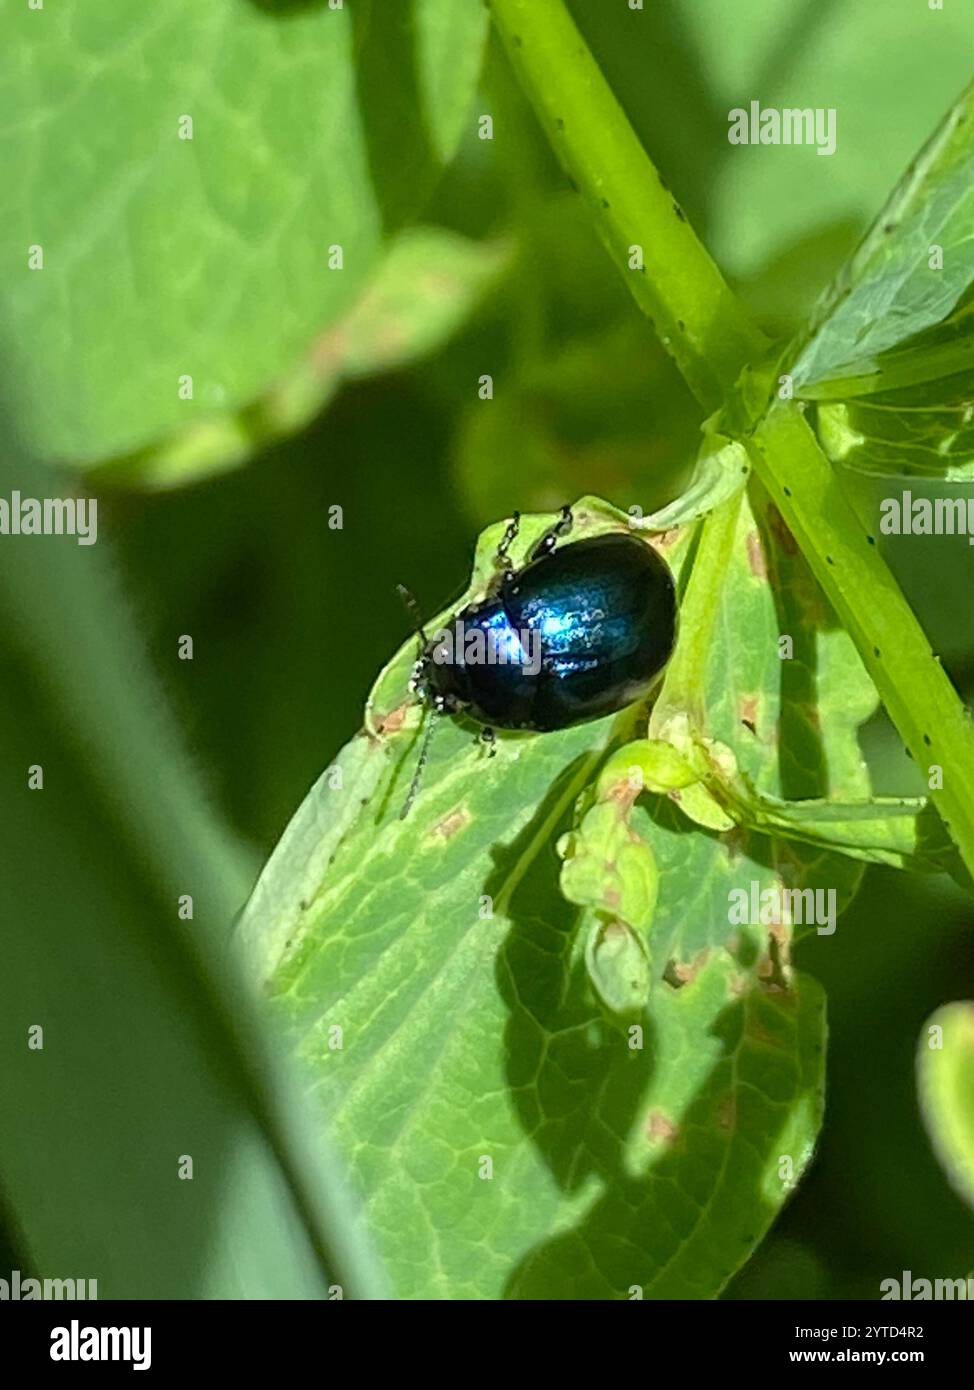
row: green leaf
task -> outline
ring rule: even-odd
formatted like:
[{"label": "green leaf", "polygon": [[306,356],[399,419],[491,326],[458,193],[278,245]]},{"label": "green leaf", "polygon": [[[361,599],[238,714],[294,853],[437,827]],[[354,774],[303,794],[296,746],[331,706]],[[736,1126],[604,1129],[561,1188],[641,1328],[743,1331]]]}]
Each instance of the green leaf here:
[{"label": "green leaf", "polygon": [[[880,358],[899,348],[889,367],[896,385],[929,379],[924,368],[930,349],[939,348],[929,374],[944,378],[970,365],[974,348],[968,330],[970,310],[960,305],[974,281],[974,254],[971,237],[974,211],[974,87],[965,93],[917,158],[815,314],[790,372],[801,395],[822,383],[849,379],[841,389],[857,395],[857,379],[889,375]],[[942,249],[942,267],[931,266],[932,248]],[[907,347],[908,341],[935,327],[938,331]]]},{"label": "green leaf", "polygon": [[589,919],[588,928],[582,927],[585,937],[585,959],[587,975],[597,997],[613,1018],[638,1018],[647,1005],[651,981],[651,965],[644,935],[617,918],[596,914]]},{"label": "green leaf", "polygon": [[746,789],[735,807],[743,823],[781,838],[790,839],[872,862],[915,871],[941,872],[955,867],[957,852],[933,807],[925,798],[877,797],[862,802],[842,803],[829,800],[793,802],[767,797],[755,797]]},{"label": "green leaf", "polygon": [[[776,949],[787,951],[792,932],[809,926],[790,922],[784,892],[809,888],[835,891],[835,910],[840,913],[857,889],[863,869],[843,854],[781,836],[781,827],[747,816],[725,791],[738,772],[760,801],[857,800],[869,797],[869,778],[857,741],[858,726],[876,710],[877,696],[847,635],[838,627],[777,512],[752,480],[748,494],[723,506],[706,522],[681,607],[681,642],[668,670],[650,722],[650,734],[686,752],[692,730],[726,751],[730,764],[704,786],[674,787],[657,798],[644,797],[633,815],[634,830],[648,838],[659,863],[662,887],[653,933],[653,948],[678,976],[691,969],[697,955],[727,941],[730,893],[773,890],[782,906],[771,924]],[[725,829],[734,819],[741,823],[717,837],[686,833],[693,824]],[[768,949],[757,935],[757,949]],[[792,645],[782,648],[782,633]]]},{"label": "green leaf", "polygon": [[[659,903],[647,943],[634,934],[650,926],[653,892],[634,841],[633,864],[620,865],[616,903],[595,871],[568,878],[565,889],[588,904],[578,921],[560,893],[552,846],[608,749],[629,737],[638,711],[545,736],[499,734],[497,756],[486,760],[460,720],[441,721],[419,796],[405,822],[398,818],[416,757],[417,712],[406,691],[414,650],[410,643],[381,674],[369,702],[365,729],[314,787],[265,869],[239,928],[254,974],[265,981],[271,1016],[309,1072],[318,1122],[335,1135],[367,1207],[378,1243],[399,1296],[625,1296],[635,1284],[652,1296],[715,1295],[757,1242],[809,1158],[821,1112],[824,1025],[818,989],[790,973],[787,925],[732,927],[727,892],[740,881],[770,883],[765,838],[692,834],[671,800],[634,806],[631,826],[659,865]],[[729,582],[727,642],[754,641],[750,655],[734,664],[744,680],[778,670],[774,644],[754,637],[756,614],[772,600],[749,568],[746,515],[739,531],[743,568]],[[628,525],[628,518],[592,498],[575,506],[576,537]],[[652,960],[648,1009],[632,1035],[633,1001],[624,997],[647,946]],[[481,537],[467,599],[485,589],[502,524]],[[513,559],[518,564],[548,519],[525,517]],[[687,553],[687,534],[667,533],[667,555],[678,574]],[[773,727],[761,719],[762,766],[775,763]],[[615,1020],[603,1019],[588,982],[594,979]],[[714,652],[713,682],[728,667],[723,649]],[[432,1240],[436,1258],[417,1262],[413,1251]],[[620,908],[624,936],[609,930],[612,906]]]},{"label": "green leaf", "polygon": [[[349,841],[361,835],[380,856],[384,839],[396,853],[418,841],[424,854],[437,845],[484,831],[467,810],[468,782],[475,782],[476,797],[507,801],[511,796],[511,782],[520,783],[520,821],[525,822],[561,773],[572,768],[574,760],[593,770],[601,756],[598,748],[612,736],[613,719],[543,737],[501,733],[495,759],[475,750],[476,728],[451,719],[439,721],[416,806],[405,822],[398,819],[412,775],[423,715],[408,686],[417,651],[414,637],[409,639],[380,673],[367,700],[363,732],[350,742],[320,777],[280,841],[237,928],[253,973],[265,981],[299,948],[322,914],[321,893],[336,859],[346,854]],[[470,585],[457,601],[427,621],[426,630],[432,632],[464,604],[481,595],[497,571],[494,556],[505,524],[488,527],[478,542]],[[585,498],[574,507],[574,538],[629,526],[629,519],[597,498]],[[516,561],[525,555],[551,518],[525,515],[512,556]],[[506,825],[510,816],[498,804],[491,813]],[[481,871],[475,866],[467,887],[471,893]],[[681,545],[674,537],[669,540],[669,555]]]},{"label": "green leaf", "polygon": [[688,485],[679,497],[641,520],[640,525],[643,529],[661,531],[684,525],[704,515],[731,497],[743,487],[750,472],[750,466],[746,452],[741,445],[718,434],[707,435]]},{"label": "green leaf", "polygon": [[[300,358],[313,338],[349,308],[378,263],[385,234],[418,209],[437,172],[454,150],[476,79],[487,16],[454,0],[419,0],[394,7],[309,5],[284,11],[245,0],[161,0],[150,9],[118,0],[64,0],[41,9],[7,8],[0,60],[0,82],[6,98],[0,129],[0,154],[5,172],[6,233],[0,271],[0,337],[11,407],[21,436],[38,456],[84,464],[143,448],[165,435],[245,406]],[[42,248],[44,268],[28,269],[31,247]],[[342,247],[342,269],[328,267],[331,247]]]},{"label": "green leaf", "polygon": [[[626,778],[620,788],[611,781],[605,786],[605,770],[599,784],[600,798],[584,813],[576,831],[563,837],[556,848],[564,861],[560,877],[560,891],[568,901],[585,909],[578,927],[584,938],[586,970],[593,989],[611,1016],[638,1018],[647,1005],[651,982],[651,966],[648,943],[658,891],[659,875],[651,849],[631,828],[630,811],[638,789]],[[610,766],[626,754],[625,747],[609,760]]]},{"label": "green leaf", "polygon": [[[416,52],[419,91],[430,137],[437,158],[445,164],[453,157],[460,142],[470,101],[477,84],[489,19],[484,6],[467,4],[467,0],[413,0],[412,22]],[[381,5],[381,23],[388,24],[390,17],[388,7]]]},{"label": "green leaf", "polygon": [[[751,279],[775,259],[801,251],[788,278],[778,277],[777,291],[792,312],[838,269],[916,152],[917,132],[931,131],[940,120],[946,104],[970,81],[974,17],[969,7],[947,3],[937,12],[914,0],[886,0],[881,9],[849,0],[801,0],[774,8],[753,0],[738,7],[732,33],[721,0],[698,0],[670,20],[681,47],[687,48],[706,77],[707,120],[697,137],[684,135],[673,162],[661,161],[679,198],[684,198],[683,164],[703,166],[709,182],[693,221],[706,224],[709,248],[734,282]],[[765,108],[835,109],[836,152],[819,157],[814,146],[770,145],[739,146],[728,143],[728,112],[755,99]],[[645,146],[662,154],[674,134],[663,131],[665,112]],[[630,64],[627,75],[634,88],[640,83],[641,64]],[[827,258],[816,256],[816,241],[829,240]],[[659,63],[659,45],[646,53],[645,64]],[[631,45],[641,42],[637,24],[626,38]],[[881,54],[881,61],[863,61],[864,54]],[[628,91],[619,94],[628,110]]]},{"label": "green leaf", "polygon": [[944,1006],[934,1012],[925,1025],[917,1050],[917,1082],[922,1114],[933,1147],[953,1187],[970,1206],[974,1207],[974,1003],[956,1002]]},{"label": "green leaf", "polygon": [[[372,1226],[400,1297],[624,1296],[631,1285],[645,1285],[647,1296],[712,1296],[750,1252],[810,1156],[822,1108],[822,997],[811,981],[769,994],[728,956],[715,956],[680,990],[657,985],[644,1051],[632,1050],[625,1036],[601,1023],[575,965],[545,846],[572,784],[529,818],[484,805],[475,787],[424,836],[391,850],[388,829],[368,822],[346,840],[302,943],[275,976],[272,1003],[280,1022],[314,1073],[316,1099],[351,1161],[370,1210]],[[494,917],[479,917],[481,897],[492,889]],[[342,1051],[329,1050],[330,1029],[343,1029]],[[485,1154],[495,1163],[489,1183],[478,1177]],[[414,1251],[432,1244],[436,1259],[416,1262]],[[531,792],[522,772],[516,790]]]},{"label": "green leaf", "polygon": [[793,348],[782,361],[801,397],[819,401],[816,425],[830,459],[861,471],[889,475],[916,475],[968,481],[974,474],[974,334],[971,310],[974,291],[974,96],[969,89],[916,160],[862,244],[824,298],[797,350]]},{"label": "green leaf", "polygon": [[593,1038],[585,1052],[567,1036],[550,1036],[525,1061],[537,1065],[539,1143],[557,1169],[576,1184],[585,1215],[530,1251],[518,1268],[508,1291],[517,1297],[577,1297],[711,1298],[748,1256],[807,1166],[822,1116],[824,1077],[824,998],[818,985],[806,976],[796,977],[793,992],[746,988],[745,978],[728,958],[715,957],[680,989],[662,989],[656,999],[646,1052],[623,1056]]},{"label": "green leaf", "polygon": [[863,473],[887,477],[909,477],[941,479],[947,482],[970,482],[974,477],[974,373],[964,373],[942,380],[935,380],[915,388],[865,395],[845,401],[820,401],[816,408],[816,424],[820,441],[832,462]]},{"label": "green leaf", "polygon": [[[100,1298],[323,1297],[338,1282],[348,1296],[382,1296],[386,1288],[359,1226],[328,1138],[317,1131],[312,1148],[289,1069],[269,1046],[225,941],[254,869],[250,855],[216,817],[150,671],[138,628],[119,594],[103,534],[95,546],[78,546],[72,537],[4,536],[0,567],[0,742],[5,773],[0,790],[5,862],[0,907],[5,925],[0,1010],[4,1023],[0,1072],[0,1157],[5,1209],[25,1259],[38,1274],[97,1279]],[[18,461],[9,445],[0,452],[0,493],[69,494],[69,480]],[[29,787],[29,769],[42,770],[43,786]]]},{"label": "green leaf", "polygon": [[305,427],[333,398],[342,382],[405,367],[442,347],[462,324],[505,263],[506,251],[501,243],[478,243],[436,227],[420,227],[399,233],[350,310],[314,341],[308,354],[283,378],[242,411],[213,417],[151,447],[89,469],[88,481],[156,490],[177,487],[235,467],[260,449]]}]

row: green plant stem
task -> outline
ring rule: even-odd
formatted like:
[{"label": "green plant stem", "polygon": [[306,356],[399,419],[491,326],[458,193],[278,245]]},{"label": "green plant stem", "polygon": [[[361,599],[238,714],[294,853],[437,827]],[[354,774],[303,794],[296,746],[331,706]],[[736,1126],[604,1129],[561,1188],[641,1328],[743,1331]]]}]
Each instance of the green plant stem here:
[{"label": "green plant stem", "polygon": [[676,648],[667,668],[664,682],[650,719],[648,734],[652,738],[663,737],[666,725],[673,716],[686,712],[696,732],[706,732],[703,696],[706,686],[706,673],[724,579],[733,551],[743,494],[740,490],[703,519],[687,587],[680,605],[680,633]]},{"label": "green plant stem", "polygon": [[[702,406],[712,412],[729,395],[745,366],[761,357],[767,345],[666,189],[561,0],[492,0],[493,19],[521,82],[571,180],[590,205],[606,247]],[[909,752],[923,769],[937,763],[943,770],[943,787],[931,793],[970,873],[974,876],[974,727],[899,588],[844,495],[832,468],[795,403],[774,406],[747,442],[754,467],[791,530],[822,587],[848,629]],[[644,271],[630,270],[631,247],[642,247]]]},{"label": "green plant stem", "polygon": [[929,780],[933,766],[943,769],[943,788],[930,793],[970,872],[974,875],[974,725],[878,549],[875,538],[865,533],[843,492],[840,479],[824,457],[811,429],[796,407],[773,407],[747,444],[752,461],[844,626],[849,632],[909,752]]},{"label": "green plant stem", "polygon": [[[493,0],[491,12],[516,70],[555,151],[581,195],[586,199],[611,258],[624,271],[633,297],[652,322],[698,399],[709,412],[719,406],[744,364],[762,354],[768,341],[739,310],[735,297],[642,148],[623,111],[560,0]],[[643,269],[630,269],[634,246],[641,250]]]}]

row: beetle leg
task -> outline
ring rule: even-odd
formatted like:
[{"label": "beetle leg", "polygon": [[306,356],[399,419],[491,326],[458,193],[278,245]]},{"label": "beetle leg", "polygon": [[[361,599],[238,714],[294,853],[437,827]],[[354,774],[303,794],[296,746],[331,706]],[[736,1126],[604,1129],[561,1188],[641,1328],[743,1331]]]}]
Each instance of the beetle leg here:
[{"label": "beetle leg", "polygon": [[497,548],[494,562],[501,568],[505,581],[513,574],[513,568],[508,556],[509,547],[518,535],[520,526],[520,515],[519,511],[514,511],[511,519]]},{"label": "beetle leg", "polygon": [[418,696],[420,700],[427,701],[430,694],[430,658],[424,651],[414,663],[408,685],[410,692]]},{"label": "beetle leg", "polygon": [[428,706],[424,713],[426,725],[421,741],[418,759],[405,800],[399,812],[399,819],[404,820],[408,814],[419,789],[428,759],[429,748],[434,731],[439,722],[437,716],[440,711],[434,702],[433,706]]},{"label": "beetle leg", "polygon": [[572,530],[573,520],[571,508],[567,503],[561,510],[561,515],[558,521],[544,533],[533,549],[530,557],[532,561],[543,557],[551,553],[554,549],[558,540]]}]

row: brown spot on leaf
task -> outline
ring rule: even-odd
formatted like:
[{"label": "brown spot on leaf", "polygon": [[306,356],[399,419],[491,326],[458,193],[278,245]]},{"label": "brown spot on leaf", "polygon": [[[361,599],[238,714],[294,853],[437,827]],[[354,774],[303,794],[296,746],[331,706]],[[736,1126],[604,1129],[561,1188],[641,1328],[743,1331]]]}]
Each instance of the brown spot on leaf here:
[{"label": "brown spot on leaf", "polygon": [[313,345],[309,357],[310,365],[314,373],[324,380],[329,380],[342,363],[347,351],[344,331],[340,329],[332,329],[320,336]]},{"label": "brown spot on leaf", "polygon": [[645,1126],[646,1137],[652,1142],[661,1143],[672,1143],[678,1134],[678,1127],[663,1111],[655,1110],[648,1115]]},{"label": "brown spot on leaf", "polygon": [[602,799],[616,803],[620,818],[624,820],[642,789],[641,783],[639,779],[627,776],[612,785]]},{"label": "brown spot on leaf", "polygon": [[762,1023],[757,1016],[753,1015],[748,1019],[746,1032],[749,1040],[770,1047],[781,1049],[781,1039],[772,1034]]},{"label": "brown spot on leaf", "polygon": [[410,706],[410,702],[405,702],[391,711],[380,720],[376,726],[379,734],[395,733],[403,728]]},{"label": "brown spot on leaf", "polygon": [[816,704],[808,701],[795,702],[792,708],[792,712],[803,720],[815,734],[821,734],[821,716],[819,708]]},{"label": "brown spot on leaf", "polygon": [[655,534],[651,538],[651,542],[658,550],[665,551],[671,548],[676,542],[680,535],[680,527],[673,527]]},{"label": "brown spot on leaf", "polygon": [[753,575],[757,578],[764,580],[767,576],[767,563],[760,537],[756,530],[749,533],[747,537],[747,551],[749,566]]},{"label": "brown spot on leaf", "polygon": [[694,980],[709,958],[710,953],[709,949],[705,948],[700,951],[689,961],[671,961],[667,968],[671,978],[670,982],[680,987]]},{"label": "brown spot on leaf", "polygon": [[790,928],[782,924],[774,924],[770,929],[768,940],[768,951],[760,959],[757,966],[757,975],[768,992],[787,993],[790,988],[788,972],[790,937]]},{"label": "brown spot on leaf", "polygon": [[[771,923],[770,935],[780,954],[783,964],[787,964],[790,950],[791,933],[790,925],[782,921]],[[783,895],[785,891],[784,885],[779,884],[779,894]]]},{"label": "brown spot on leaf", "polygon": [[449,840],[471,822],[471,816],[469,810],[464,806],[459,806],[446,815],[434,828],[432,833],[444,840]]},{"label": "brown spot on leaf", "polygon": [[738,705],[738,715],[740,722],[748,728],[755,735],[759,706],[759,696],[755,695],[741,696]]},{"label": "brown spot on leaf", "polygon": [[779,510],[773,504],[768,507],[768,518],[773,536],[783,551],[787,554],[792,555],[798,553],[798,547],[793,535],[784,520]]},{"label": "brown spot on leaf", "polygon": [[726,849],[729,864],[735,864],[743,852],[748,840],[748,831],[742,826],[736,825],[727,831],[722,833],[720,838]]}]

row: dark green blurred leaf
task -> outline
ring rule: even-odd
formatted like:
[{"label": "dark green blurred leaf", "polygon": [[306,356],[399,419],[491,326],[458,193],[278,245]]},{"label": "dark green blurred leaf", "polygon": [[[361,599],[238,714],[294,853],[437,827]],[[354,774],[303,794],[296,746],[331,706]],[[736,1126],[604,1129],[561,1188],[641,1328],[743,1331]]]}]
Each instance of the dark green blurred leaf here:
[{"label": "dark green blurred leaf", "polygon": [[316,339],[309,352],[290,373],[242,411],[214,417],[148,449],[98,465],[88,473],[88,481],[151,490],[175,488],[234,468],[263,448],[307,426],[331,400],[343,382],[402,368],[444,346],[500,272],[507,254],[503,245],[476,243],[437,228],[418,227],[401,233],[383,256],[375,272],[348,312]]},{"label": "dark green blurred leaf", "polygon": [[[42,9],[8,8],[0,64],[0,154],[6,174],[7,232],[0,272],[0,344],[19,433],[40,456],[85,464],[146,446],[165,434],[246,404],[298,359],[311,340],[349,306],[378,261],[384,233],[418,208],[456,144],[477,77],[487,15],[453,0],[418,0],[389,9],[316,4],[279,10],[242,0],[161,0],[149,9],[120,0],[68,0]],[[27,269],[30,247],[42,247],[43,269]],[[332,246],[342,248],[343,268],[328,268]],[[192,399],[180,397],[181,378],[192,377]]]},{"label": "dark green blurred leaf", "polygon": [[[804,284],[779,289],[796,311],[821,280],[808,282],[819,266],[826,275],[836,272],[854,245],[855,226],[864,232],[916,151],[918,135],[934,129],[949,101],[970,81],[974,15],[969,7],[949,3],[935,12],[922,0],[885,0],[882,5],[861,4],[859,0],[802,0],[776,6],[753,0],[738,7],[730,25],[724,0],[697,0],[690,6],[667,0],[659,7],[685,28],[696,53],[696,67],[706,73],[708,121],[698,140],[680,139],[681,158],[704,167],[708,179],[705,230],[708,247],[731,279],[748,283],[772,260],[804,241],[812,243],[838,226],[846,226],[849,240],[835,239],[829,256],[807,260],[795,271]],[[732,146],[728,143],[728,113],[756,99],[765,107],[836,110],[836,151],[830,156],[818,156],[814,147],[778,145]],[[638,53],[639,37],[631,37],[630,83],[645,86],[645,73],[659,61],[655,52]],[[665,170],[682,202],[680,163]],[[681,97],[663,116],[672,128],[672,110],[683,113]],[[638,30],[639,15],[628,31]]]},{"label": "dark green blurred leaf", "polygon": [[[270,1054],[225,944],[251,873],[251,857],[218,822],[145,663],[141,637],[106,564],[105,511],[97,545],[81,547],[72,536],[4,536],[0,554],[3,780],[5,962],[0,977],[0,1013],[5,1021],[0,1079],[0,1181],[19,1244],[42,1276],[97,1279],[100,1297],[323,1297],[332,1277],[352,1296],[383,1290],[322,1135],[310,1150],[288,1071]],[[11,462],[8,449],[0,473],[3,492],[14,486],[30,497],[69,491],[65,477]],[[175,679],[192,680],[192,663],[176,663],[176,633],[170,646]],[[42,768],[43,786],[29,789],[29,768]],[[192,919],[178,913],[183,894],[192,897]],[[191,1179],[179,1176],[186,1157],[193,1161]],[[40,1027],[44,1046],[31,1045],[31,1030]]]}]

